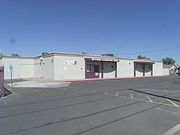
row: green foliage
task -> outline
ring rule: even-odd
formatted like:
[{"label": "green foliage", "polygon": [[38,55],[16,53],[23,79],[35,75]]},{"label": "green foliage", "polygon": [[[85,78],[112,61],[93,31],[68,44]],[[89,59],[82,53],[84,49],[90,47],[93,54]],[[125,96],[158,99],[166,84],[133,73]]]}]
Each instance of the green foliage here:
[{"label": "green foliage", "polygon": [[103,56],[109,56],[113,57],[114,55],[115,54],[108,53],[106,54],[100,54]]},{"label": "green foliage", "polygon": [[137,59],[146,59],[150,60],[150,58],[145,56],[139,55],[138,54]]},{"label": "green foliage", "polygon": [[167,57],[165,58],[162,59],[162,60],[164,64],[173,65],[175,64],[175,60],[173,58]]},{"label": "green foliage", "polygon": [[0,54],[0,59],[2,59],[3,55],[1,51]]},{"label": "green foliage", "polygon": [[49,54],[48,52],[43,52],[42,54],[43,56]]},{"label": "green foliage", "polygon": [[81,54],[88,54],[86,52],[82,51]]},{"label": "green foliage", "polygon": [[21,56],[17,53],[12,53],[11,56],[18,57],[19,57]]}]

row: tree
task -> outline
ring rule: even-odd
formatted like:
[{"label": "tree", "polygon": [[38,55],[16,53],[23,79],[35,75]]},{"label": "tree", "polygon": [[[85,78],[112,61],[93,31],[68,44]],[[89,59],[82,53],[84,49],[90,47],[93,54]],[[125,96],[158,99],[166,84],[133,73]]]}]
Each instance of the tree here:
[{"label": "tree", "polygon": [[1,51],[0,50],[0,58],[1,60],[3,55]]},{"label": "tree", "polygon": [[42,55],[46,55],[50,53],[47,52],[43,52]]},{"label": "tree", "polygon": [[150,58],[145,56],[139,55],[138,54],[137,59],[146,59],[150,60]]},{"label": "tree", "polygon": [[11,56],[18,57],[19,57],[21,56],[17,53],[12,53]]},{"label": "tree", "polygon": [[167,57],[162,59],[163,63],[163,64],[174,65],[175,64],[175,60],[173,58]]},{"label": "tree", "polygon": [[82,50],[81,54],[85,54],[84,55],[88,53],[83,51]]},{"label": "tree", "polygon": [[109,56],[113,57],[114,55],[115,54],[108,53],[106,54],[101,54],[101,56]]}]

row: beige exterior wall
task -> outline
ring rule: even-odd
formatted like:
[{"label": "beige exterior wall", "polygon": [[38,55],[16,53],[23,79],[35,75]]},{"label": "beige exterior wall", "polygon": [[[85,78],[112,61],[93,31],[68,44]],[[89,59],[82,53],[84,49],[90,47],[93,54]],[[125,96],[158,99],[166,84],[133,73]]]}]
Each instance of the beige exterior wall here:
[{"label": "beige exterior wall", "polygon": [[154,72],[153,76],[165,76],[170,75],[169,69],[164,69],[163,67],[163,63],[161,62],[155,62],[155,64],[153,66],[153,74]]},{"label": "beige exterior wall", "polygon": [[37,78],[41,78],[42,74],[41,66],[40,63],[40,59],[38,58],[37,57],[34,61],[34,77]]},{"label": "beige exterior wall", "polygon": [[134,77],[134,61],[133,60],[119,59],[119,62],[117,64],[117,76],[118,78],[125,77]]},{"label": "beige exterior wall", "polygon": [[162,76],[163,74],[163,70],[162,72],[163,68],[163,63],[161,62],[155,62],[153,65],[153,76]]},{"label": "beige exterior wall", "polygon": [[[9,65],[13,65],[13,79],[24,78],[33,78],[31,77],[38,78],[54,80],[72,80],[85,79],[85,75],[86,71],[85,66],[86,64],[83,56],[63,55],[51,55],[49,56],[44,56],[44,57],[41,63],[40,58],[41,57],[32,58],[20,57],[3,57],[3,59],[1,59],[1,63],[4,65],[5,73],[5,79],[10,79],[10,74]],[[119,59],[119,62],[117,62],[117,76],[118,78],[129,77],[134,77],[134,60],[130,59]],[[103,78],[115,78],[115,63],[113,62],[105,62],[104,60],[103,65]],[[160,76],[169,75],[169,70],[163,69],[163,63],[161,62],[155,62],[153,65],[153,76]],[[99,78],[101,78],[101,76],[102,62],[98,61],[94,62],[89,62],[88,60],[88,64],[94,64],[99,65]],[[143,72],[141,71],[142,67],[141,63],[137,68],[140,70],[136,70],[136,77],[143,77]],[[151,72],[149,69],[149,65],[145,66],[146,73],[145,71],[145,76],[151,76]]]},{"label": "beige exterior wall", "polygon": [[162,69],[162,75],[166,76],[169,75],[170,75],[170,73],[169,69]]},{"label": "beige exterior wall", "polygon": [[49,56],[51,57],[41,57],[44,59],[40,60],[40,57],[36,58],[34,61],[34,67],[35,77],[38,78],[47,79],[54,80],[54,56]]},{"label": "beige exterior wall", "polygon": [[34,60],[29,58],[23,58],[19,57],[21,58],[16,57],[18,58],[14,57],[9,58],[7,57],[3,57],[2,62],[2,63],[4,66],[4,73],[5,71],[4,75],[5,79],[10,79],[11,77],[11,73],[9,67],[11,64],[13,67],[12,77],[13,79],[24,78],[30,78],[34,77]]},{"label": "beige exterior wall", "polygon": [[[54,80],[70,80],[81,79],[85,79],[85,61],[83,57],[64,56],[54,56]],[[73,62],[76,62],[74,65]]]}]

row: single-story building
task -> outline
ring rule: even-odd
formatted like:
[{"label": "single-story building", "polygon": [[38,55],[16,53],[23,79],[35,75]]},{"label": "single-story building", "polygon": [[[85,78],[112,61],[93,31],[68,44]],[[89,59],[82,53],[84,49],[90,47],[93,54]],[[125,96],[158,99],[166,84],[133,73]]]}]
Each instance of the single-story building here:
[{"label": "single-story building", "polygon": [[163,68],[166,69],[168,69],[170,73],[170,74],[174,74],[178,72],[179,71],[177,66],[169,64],[170,65],[166,64],[163,64]]},{"label": "single-story building", "polygon": [[5,79],[10,79],[12,74],[12,79],[25,78],[37,78],[55,80],[74,80],[96,78],[114,78],[137,77],[160,76],[170,75],[163,67],[163,63],[160,61],[156,61],[140,59],[135,59],[121,58],[113,56],[100,56],[81,54],[59,53],[49,53],[38,56],[34,57],[21,57],[7,56],[3,56],[1,60],[2,65],[4,65],[5,74]]}]

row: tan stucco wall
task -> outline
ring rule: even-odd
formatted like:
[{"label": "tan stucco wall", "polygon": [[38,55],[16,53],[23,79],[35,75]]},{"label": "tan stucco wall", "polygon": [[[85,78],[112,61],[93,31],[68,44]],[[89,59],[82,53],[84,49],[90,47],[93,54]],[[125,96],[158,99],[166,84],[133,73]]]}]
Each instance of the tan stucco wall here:
[{"label": "tan stucco wall", "polygon": [[134,75],[134,64],[133,60],[119,59],[119,62],[117,64],[117,76],[118,78],[125,77],[133,77]]},{"label": "tan stucco wall", "polygon": [[19,57],[15,58],[17,57],[11,58],[6,58],[6,57],[2,59],[2,63],[4,66],[4,73],[5,71],[4,75],[5,79],[10,79],[11,75],[9,68],[10,65],[14,66],[13,67],[12,77],[13,79],[24,78],[30,78],[34,77],[34,61],[33,59],[25,58],[17,58]]},{"label": "tan stucco wall", "polygon": [[41,78],[42,74],[40,62],[40,59],[38,58],[34,60],[34,77],[37,78]]},{"label": "tan stucco wall", "polygon": [[[3,57],[3,59],[1,59],[1,63],[4,65],[5,73],[5,79],[10,79],[10,76],[9,65],[13,65],[13,79],[24,78],[33,78],[31,77],[39,78],[43,77],[43,79],[58,80],[68,80],[85,79],[85,61],[83,56],[82,56],[54,55],[56,56],[50,55],[52,56],[44,57],[42,63],[44,64],[40,64],[40,57],[33,58],[17,57]],[[117,62],[117,76],[118,78],[129,77],[134,77],[134,60],[128,59],[119,59],[119,62]],[[103,62],[104,75],[102,76],[105,78],[115,78],[115,72],[114,68],[112,71],[112,64],[115,69],[115,63],[111,62]],[[162,62],[155,62],[153,65],[153,76],[158,76],[169,75],[169,74],[168,70],[163,69],[163,65]],[[99,78],[101,78],[101,62],[89,62],[89,64],[98,64],[99,66]],[[138,77],[142,77],[144,73],[137,71],[136,72],[136,76]],[[151,76],[151,72],[147,72],[146,71],[145,76]],[[146,66],[146,69],[148,69],[148,66]],[[75,64],[72,63],[75,62]]]},{"label": "tan stucco wall", "polygon": [[165,69],[163,69],[163,63],[161,62],[155,62],[155,64],[153,66],[153,76],[164,76],[169,75],[169,70]]},{"label": "tan stucco wall", "polygon": [[50,56],[52,57],[41,57],[43,58],[41,62],[40,57],[35,59],[34,62],[34,67],[35,77],[38,78],[47,79],[54,80],[54,56]]},{"label": "tan stucco wall", "polygon": [[[68,80],[81,79],[85,79],[85,61],[83,57],[79,57],[65,56],[54,56],[54,79],[57,80]],[[71,62],[75,61],[74,62],[76,61],[76,64],[70,64]]]}]

